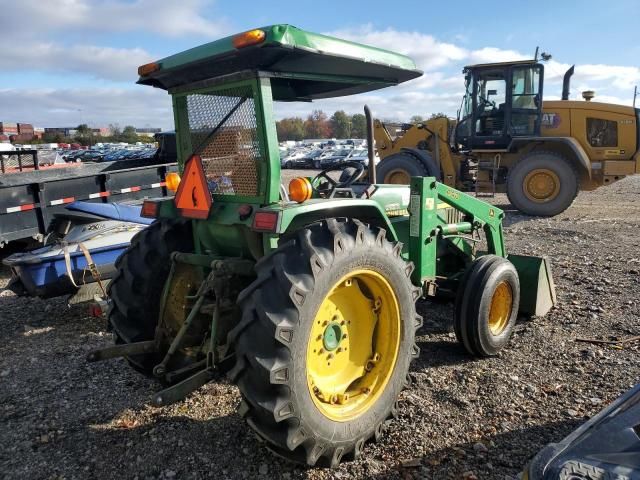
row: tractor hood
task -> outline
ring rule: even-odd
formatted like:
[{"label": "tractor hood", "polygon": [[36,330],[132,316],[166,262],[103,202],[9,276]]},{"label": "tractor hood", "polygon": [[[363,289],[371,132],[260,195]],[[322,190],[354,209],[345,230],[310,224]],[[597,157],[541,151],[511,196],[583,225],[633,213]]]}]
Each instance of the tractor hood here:
[{"label": "tractor hood", "polygon": [[[273,25],[217,40],[140,67],[138,83],[169,90],[178,87],[247,71],[260,72],[271,77],[274,99],[287,101],[319,99],[360,93],[393,85],[419,77],[422,73],[410,58],[401,54],[302,30],[289,25]],[[243,36],[250,39],[243,43]]]}]

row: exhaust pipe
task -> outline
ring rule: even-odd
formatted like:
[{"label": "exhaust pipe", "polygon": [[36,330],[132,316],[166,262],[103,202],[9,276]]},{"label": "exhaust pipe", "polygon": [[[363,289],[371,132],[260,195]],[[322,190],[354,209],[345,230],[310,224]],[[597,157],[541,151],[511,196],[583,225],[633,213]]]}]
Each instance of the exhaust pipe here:
[{"label": "exhaust pipe", "polygon": [[366,104],[364,107],[364,111],[366,119],[366,128],[368,156],[369,162],[368,174],[369,182],[372,184],[376,184],[377,180],[375,160],[375,154],[373,134],[373,119],[370,108]]},{"label": "exhaust pipe", "polygon": [[563,81],[562,100],[567,100],[569,99],[570,89],[570,81],[571,77],[574,73],[575,65],[572,65],[565,73]]}]

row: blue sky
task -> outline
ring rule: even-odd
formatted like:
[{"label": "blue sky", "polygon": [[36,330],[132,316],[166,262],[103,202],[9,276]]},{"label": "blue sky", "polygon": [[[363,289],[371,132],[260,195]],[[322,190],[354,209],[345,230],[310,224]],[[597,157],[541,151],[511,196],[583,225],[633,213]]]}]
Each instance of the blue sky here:
[{"label": "blue sky", "polygon": [[546,68],[545,98],[559,97],[561,76],[572,63],[577,64],[571,96],[579,99],[581,90],[594,89],[598,100],[630,104],[634,85],[640,83],[639,0],[582,1],[455,1],[449,11],[441,9],[448,3],[421,1],[299,1],[131,0],[0,0],[0,29],[3,33],[3,45],[0,51],[0,121],[30,122],[40,126],[76,125],[84,122],[100,127],[112,123],[171,128],[172,120],[169,97],[163,91],[135,85],[137,65],[243,30],[274,23],[289,23],[306,29],[333,34],[409,54],[426,73],[422,78],[395,88],[350,98],[329,100],[313,105],[280,105],[277,115],[306,114],[315,107],[331,112],[340,107],[353,114],[368,102],[379,117],[404,120],[415,114],[427,115],[436,112],[455,114],[463,87],[461,67],[468,63],[499,61],[531,57],[537,45],[554,56]]}]

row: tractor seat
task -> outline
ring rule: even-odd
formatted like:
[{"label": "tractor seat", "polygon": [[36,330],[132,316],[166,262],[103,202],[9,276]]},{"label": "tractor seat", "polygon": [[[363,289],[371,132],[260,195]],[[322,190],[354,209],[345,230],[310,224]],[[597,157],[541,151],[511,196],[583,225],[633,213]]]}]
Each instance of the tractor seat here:
[{"label": "tractor seat", "polygon": [[116,203],[94,203],[81,201],[77,201],[69,204],[66,208],[70,210],[82,212],[109,219],[150,225],[155,219],[145,218],[140,216],[141,209],[141,205],[128,205]]}]

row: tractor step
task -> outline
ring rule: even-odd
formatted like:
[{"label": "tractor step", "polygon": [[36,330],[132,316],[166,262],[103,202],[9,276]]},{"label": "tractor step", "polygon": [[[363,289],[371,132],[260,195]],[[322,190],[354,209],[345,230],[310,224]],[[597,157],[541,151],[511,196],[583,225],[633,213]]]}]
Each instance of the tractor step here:
[{"label": "tractor step", "polygon": [[157,351],[157,343],[153,340],[145,341],[127,344],[115,345],[92,351],[87,356],[87,362],[93,362],[132,355],[152,353]]},{"label": "tractor step", "polygon": [[176,384],[157,393],[151,400],[151,404],[156,407],[161,407],[180,401],[191,393],[207,383],[213,378],[213,374],[211,370],[206,368]]}]

